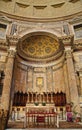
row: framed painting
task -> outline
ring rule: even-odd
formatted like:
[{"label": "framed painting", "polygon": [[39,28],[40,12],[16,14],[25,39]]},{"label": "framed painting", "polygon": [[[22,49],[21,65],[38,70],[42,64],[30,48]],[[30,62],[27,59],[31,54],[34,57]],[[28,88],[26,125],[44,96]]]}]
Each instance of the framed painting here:
[{"label": "framed painting", "polygon": [[36,81],[36,85],[39,86],[43,86],[43,77],[37,77]]}]

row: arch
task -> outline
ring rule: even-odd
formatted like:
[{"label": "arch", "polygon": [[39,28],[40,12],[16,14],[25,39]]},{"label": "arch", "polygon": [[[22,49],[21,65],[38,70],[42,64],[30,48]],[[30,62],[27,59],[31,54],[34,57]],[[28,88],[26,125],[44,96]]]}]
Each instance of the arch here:
[{"label": "arch", "polygon": [[31,36],[34,35],[38,35],[39,34],[44,35],[45,33],[45,35],[53,37],[58,41],[59,37],[61,37],[62,36],[60,32],[57,30],[53,31],[55,30],[47,29],[49,30],[45,29],[26,29],[24,30],[18,34],[20,38],[21,41],[25,40],[26,38]]},{"label": "arch", "polygon": [[[21,37],[20,37],[17,47],[17,54],[21,56],[20,57],[24,58],[24,59],[33,62],[31,61],[36,61],[36,60],[33,54],[35,54],[37,59],[37,62],[41,63],[39,62],[45,62],[45,59],[47,64],[50,60],[52,61],[56,59],[58,58],[56,57],[60,58],[58,57],[62,56],[64,48],[62,43],[61,45],[60,42],[57,36],[57,35],[54,34],[48,31],[47,32],[43,31],[33,31],[35,32],[31,32],[26,34]],[[26,42],[24,45],[25,40],[30,38],[31,37],[37,37],[35,36],[41,37],[39,36],[43,36],[43,40],[44,38],[44,36],[49,37],[53,39],[54,39],[58,46],[58,47],[59,48],[54,48],[53,54],[50,55],[50,52],[48,55],[48,53],[43,56],[43,54],[42,52],[42,58],[39,54],[38,58],[37,55],[34,53],[31,55],[29,57],[28,53],[27,55],[24,49],[25,47],[24,46],[28,44]],[[46,49],[43,49],[43,53],[44,51],[45,52],[44,50]],[[34,50],[36,50],[35,48]],[[54,50],[56,49],[56,51]],[[28,54],[28,58],[27,56]],[[55,46],[55,43],[54,44]],[[26,50],[27,52],[27,49]]]}]

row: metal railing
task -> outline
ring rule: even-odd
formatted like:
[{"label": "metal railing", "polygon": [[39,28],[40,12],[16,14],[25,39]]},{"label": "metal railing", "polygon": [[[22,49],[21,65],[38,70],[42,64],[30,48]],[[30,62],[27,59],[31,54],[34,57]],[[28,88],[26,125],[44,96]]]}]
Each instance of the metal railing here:
[{"label": "metal railing", "polygon": [[42,124],[45,128],[46,126],[49,127],[57,127],[58,129],[59,125],[59,121],[58,114],[54,112],[45,113],[47,112],[43,113],[39,113],[41,112],[35,113],[37,112],[33,113],[27,112],[25,118],[24,126],[25,128],[29,127],[27,128],[31,127],[42,126]]}]

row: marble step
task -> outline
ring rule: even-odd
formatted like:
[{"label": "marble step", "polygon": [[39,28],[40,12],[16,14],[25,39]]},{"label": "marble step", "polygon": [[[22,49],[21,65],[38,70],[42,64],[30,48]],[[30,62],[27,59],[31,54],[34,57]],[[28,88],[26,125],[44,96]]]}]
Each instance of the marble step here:
[{"label": "marble step", "polygon": [[[8,128],[10,129],[4,129],[7,130],[54,130],[49,128],[50,129],[45,128],[47,129],[43,128],[45,129],[37,128],[33,128],[21,129],[14,129]],[[78,130],[82,130],[82,129],[76,129],[72,128],[74,129],[65,129],[64,130]],[[57,130],[58,130],[57,128],[54,129]],[[62,129],[59,129],[60,130],[62,130],[63,130],[64,129]]]}]

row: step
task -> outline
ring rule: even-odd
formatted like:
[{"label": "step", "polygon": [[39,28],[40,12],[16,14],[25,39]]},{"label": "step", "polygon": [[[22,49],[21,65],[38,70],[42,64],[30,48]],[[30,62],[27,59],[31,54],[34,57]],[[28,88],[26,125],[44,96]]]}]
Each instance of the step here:
[{"label": "step", "polygon": [[[7,130],[46,130],[44,129],[46,128],[33,128],[21,129],[14,129],[8,128],[10,129],[4,129]],[[72,129],[74,130],[82,130],[82,129]],[[64,129],[65,130],[72,130],[70,129]],[[51,129],[46,129],[47,130],[53,130]],[[58,130],[58,129],[55,128],[55,130]],[[63,130],[63,129],[59,129],[59,130]]]}]

